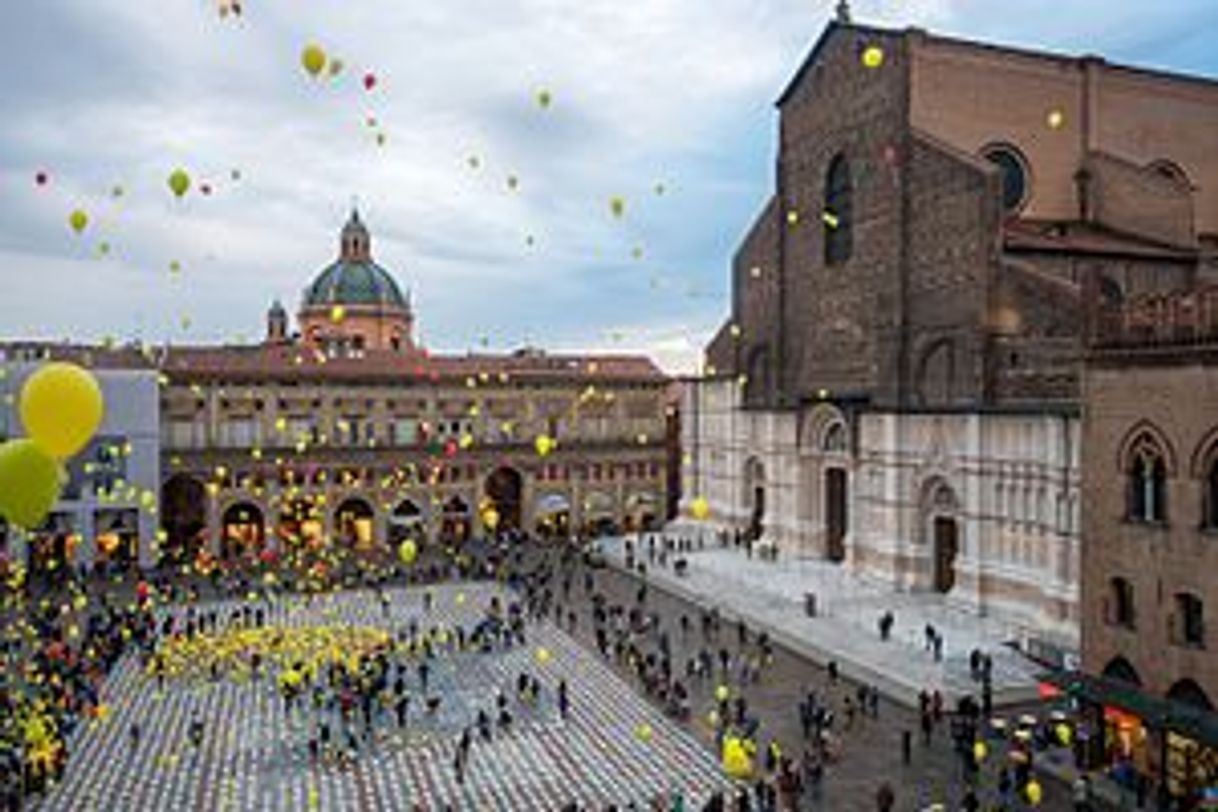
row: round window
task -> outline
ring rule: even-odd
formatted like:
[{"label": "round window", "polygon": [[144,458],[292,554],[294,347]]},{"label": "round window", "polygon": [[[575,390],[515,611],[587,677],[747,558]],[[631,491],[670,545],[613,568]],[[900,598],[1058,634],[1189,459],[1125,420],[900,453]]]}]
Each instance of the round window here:
[{"label": "round window", "polygon": [[988,147],[984,152],[984,157],[1000,168],[1002,180],[1002,198],[1004,207],[1008,212],[1017,211],[1025,204],[1028,194],[1028,170],[1026,162],[1020,153],[1012,147],[1004,145]]}]

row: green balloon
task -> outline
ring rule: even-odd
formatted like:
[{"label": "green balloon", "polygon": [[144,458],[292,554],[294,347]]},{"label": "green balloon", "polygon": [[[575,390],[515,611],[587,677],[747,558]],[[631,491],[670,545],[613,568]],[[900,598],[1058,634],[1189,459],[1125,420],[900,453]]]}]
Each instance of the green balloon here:
[{"label": "green balloon", "polygon": [[35,528],[41,525],[59,497],[61,485],[60,468],[56,461],[30,439],[18,439],[3,443],[0,447],[0,514],[12,524],[26,528]]},{"label": "green balloon", "polygon": [[79,234],[87,227],[89,219],[87,213],[81,209],[77,209],[72,211],[69,217],[69,224],[73,231]]},{"label": "green balloon", "polygon": [[184,170],[180,168],[174,170],[169,176],[168,183],[170,189],[179,199],[189,190],[191,183],[190,175]]}]

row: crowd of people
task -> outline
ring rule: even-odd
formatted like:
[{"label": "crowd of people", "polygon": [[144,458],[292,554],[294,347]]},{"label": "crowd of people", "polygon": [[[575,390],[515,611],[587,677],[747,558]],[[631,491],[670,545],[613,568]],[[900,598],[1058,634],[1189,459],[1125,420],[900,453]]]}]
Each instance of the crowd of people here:
[{"label": "crowd of people", "polygon": [[[534,544],[519,534],[506,534],[496,543],[471,543],[410,567],[362,560],[331,560],[323,590],[314,563],[303,569],[283,560],[186,579],[175,573],[104,580],[67,576],[58,589],[37,593],[12,580],[21,573],[11,565],[4,640],[5,672],[0,691],[0,809],[21,809],[23,797],[46,794],[69,763],[71,744],[82,725],[103,723],[109,711],[99,698],[102,681],[126,653],[139,658],[150,686],[163,691],[170,680],[272,683],[287,714],[302,725],[301,756],[312,764],[344,768],[378,745],[378,732],[406,729],[414,719],[440,713],[445,697],[432,678],[439,659],[466,653],[494,653],[528,646],[529,624],[547,620],[583,640],[670,717],[706,737],[723,757],[724,783],[698,799],[677,788],[647,801],[627,800],[611,809],[762,811],[816,808],[851,736],[867,737],[868,723],[881,717],[879,691],[868,684],[849,684],[829,662],[826,683],[802,690],[791,717],[799,719],[799,735],[782,738],[753,706],[751,697],[771,687],[776,650],[770,635],[709,607],[662,613],[650,593],[646,566],[677,567],[699,542],[656,535],[639,538],[647,552],[629,542],[625,558],[641,577],[631,580],[605,573],[581,543]],[[566,720],[571,712],[570,685],[540,678],[548,651],[531,652],[538,668],[519,671],[514,682],[496,687],[449,743],[455,782],[464,782],[480,745],[512,733],[521,716],[549,711]],[[948,710],[938,692],[927,691],[919,704],[923,746],[930,747],[940,726],[949,727],[966,787],[959,808],[979,809],[977,777],[985,755],[978,746],[995,735],[980,704],[970,699]],[[508,597],[490,599],[471,626],[427,621],[432,599],[428,584],[461,578],[502,581]],[[336,623],[293,628],[280,622],[295,607],[330,600],[334,589],[362,588],[387,621],[376,627]],[[1029,746],[1026,763],[998,770],[996,790],[1005,810],[1040,800]],[[420,585],[422,617],[397,626],[390,623],[388,586],[408,580]],[[901,786],[876,776],[875,808],[893,809]],[[197,753],[211,732],[196,711],[186,739]],[[135,721],[127,732],[132,754],[140,755],[147,732]],[[912,737],[906,729],[901,744],[905,764],[911,763]],[[988,675],[989,663],[978,653],[974,673]],[[213,600],[237,601],[222,611]]]}]

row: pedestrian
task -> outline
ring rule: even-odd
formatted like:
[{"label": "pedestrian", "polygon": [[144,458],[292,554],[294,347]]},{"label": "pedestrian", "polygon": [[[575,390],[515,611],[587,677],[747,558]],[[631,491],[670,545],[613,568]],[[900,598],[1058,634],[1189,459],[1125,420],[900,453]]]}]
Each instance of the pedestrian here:
[{"label": "pedestrian", "polygon": [[568,718],[569,710],[569,704],[568,689],[566,681],[562,680],[559,684],[557,701],[561,718],[565,720]]},{"label": "pedestrian", "polygon": [[886,782],[881,784],[877,790],[875,798],[877,812],[891,812],[895,805],[895,793],[890,785]]},{"label": "pedestrian", "polygon": [[1078,776],[1073,785],[1072,790],[1072,796],[1075,812],[1091,812],[1092,806],[1092,797],[1090,777],[1085,773],[1083,773]]},{"label": "pedestrian", "polygon": [[130,725],[128,734],[131,754],[134,754],[139,748],[141,736],[141,728],[139,722],[134,722]]},{"label": "pedestrian", "polygon": [[838,665],[836,660],[830,660],[827,667],[829,679],[831,684],[836,684],[838,677]]},{"label": "pedestrian", "polygon": [[912,732],[907,728],[902,731],[902,763],[907,766],[910,765],[912,756]]}]

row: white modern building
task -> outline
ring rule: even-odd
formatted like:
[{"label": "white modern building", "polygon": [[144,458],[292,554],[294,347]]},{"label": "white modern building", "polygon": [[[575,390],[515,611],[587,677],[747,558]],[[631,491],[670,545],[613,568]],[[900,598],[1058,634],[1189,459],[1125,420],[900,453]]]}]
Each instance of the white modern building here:
[{"label": "white modern building", "polygon": [[[157,509],[160,479],[159,374],[138,352],[108,352],[94,360],[82,349],[73,360],[89,368],[98,379],[106,404],[102,424],[90,444],[65,465],[67,477],[59,500],[43,527],[29,533],[4,526],[2,550],[12,559],[28,564],[34,558],[57,559],[57,566],[88,566],[103,560],[118,566],[133,565],[152,566],[157,558],[153,546],[159,524]],[[44,348],[11,344],[0,349],[0,433],[5,440],[25,435],[18,412],[18,398],[25,379],[43,363]]]}]

